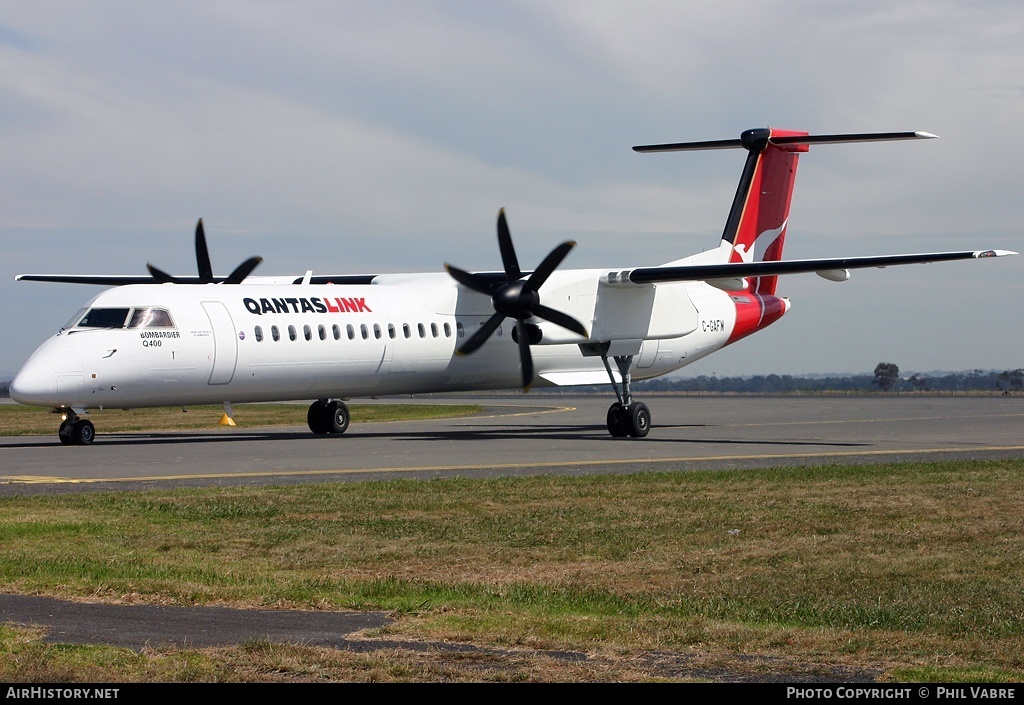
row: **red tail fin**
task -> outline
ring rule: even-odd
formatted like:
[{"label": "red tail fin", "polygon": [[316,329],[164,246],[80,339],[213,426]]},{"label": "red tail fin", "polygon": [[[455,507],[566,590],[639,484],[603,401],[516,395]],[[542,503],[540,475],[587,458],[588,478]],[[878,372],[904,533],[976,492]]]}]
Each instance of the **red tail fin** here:
[{"label": "red tail fin", "polygon": [[[657,152],[744,148],[748,154],[722,239],[721,256],[730,262],[777,261],[781,259],[799,154],[808,151],[809,145],[935,138],[932,134],[924,132],[899,132],[810,135],[806,132],[761,128],[744,131],[739,139],[716,140],[634,146],[636,152]],[[748,277],[748,292],[755,295],[772,296],[776,291],[777,276]]]},{"label": "red tail fin", "polygon": [[[730,262],[779,261],[782,255],[799,154],[808,151],[807,143],[777,143],[773,140],[782,137],[804,137],[809,133],[774,129],[755,129],[743,133],[741,140],[749,153],[722,239],[731,245]],[[771,296],[776,292],[777,276],[768,276],[749,279],[750,292]]]}]

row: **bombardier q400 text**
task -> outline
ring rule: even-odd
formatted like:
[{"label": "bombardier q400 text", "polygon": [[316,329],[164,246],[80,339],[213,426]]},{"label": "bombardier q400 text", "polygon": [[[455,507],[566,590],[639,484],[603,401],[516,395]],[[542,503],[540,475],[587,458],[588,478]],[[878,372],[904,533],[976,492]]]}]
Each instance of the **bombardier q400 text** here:
[{"label": "bombardier q400 text", "polygon": [[775,295],[778,275],[812,272],[832,281],[847,280],[850,269],[1011,255],[1008,251],[986,250],[804,260],[781,259],[799,154],[818,144],[929,138],[935,135],[918,132],[828,135],[773,129],[752,129],[735,139],[633,147],[639,152],[744,148],[748,153],[719,247],[656,267],[556,270],[575,243],[561,243],[530,272],[520,268],[503,212],[496,223],[502,271],[471,272],[446,264],[447,273],[249,277],[261,258],[251,257],[226,277],[213,275],[201,220],[195,233],[199,276],[174,277],[149,264],[150,276],[20,275],[16,279],[115,285],[94,298],[29,358],[11,384],[11,396],[22,404],[52,406],[65,414],[57,436],[65,444],[91,444],[96,434],[86,410],[223,403],[230,417],[232,402],[312,399],[307,424],[315,434],[345,433],[350,415],[343,400],[363,396],[610,383],[618,400],[607,411],[607,428],[614,437],[646,437],[652,422],[650,409],[631,395],[630,381],[668,374],[770,325],[789,310],[789,300]]}]

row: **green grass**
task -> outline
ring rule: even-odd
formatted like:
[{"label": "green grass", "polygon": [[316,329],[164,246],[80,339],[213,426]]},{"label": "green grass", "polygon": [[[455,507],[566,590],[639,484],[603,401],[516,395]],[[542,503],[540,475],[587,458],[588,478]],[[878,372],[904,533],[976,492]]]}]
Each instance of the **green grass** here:
[{"label": "green grass", "polygon": [[[88,418],[105,433],[118,432],[195,430],[217,428],[224,411],[220,405],[189,406],[186,413],[180,408],[153,408],[126,410],[112,409],[90,411]],[[482,411],[482,406],[471,404],[357,404],[350,405],[352,423],[413,420],[473,415]],[[14,404],[0,404],[0,436],[55,434],[61,417],[48,408],[30,407]],[[307,405],[291,404],[233,404],[234,419],[238,427],[251,428],[274,426],[306,426]]]},{"label": "green grass", "polygon": [[[126,656],[99,667],[78,651],[73,659],[17,630],[0,633],[0,651],[36,650],[56,678],[112,680],[204,678],[231,680],[302,679],[313,672],[329,680],[647,680],[661,677],[637,665],[654,652],[754,677],[762,667],[800,674],[833,667],[877,672],[880,679],[1013,681],[1024,675],[1024,460],[1001,461],[568,477],[457,479],[82,494],[0,498],[0,591],[110,601],[392,611],[397,622],[372,638],[463,642],[500,649],[570,650],[592,655],[589,665],[542,657],[483,664],[465,655],[466,663],[390,651],[360,655],[277,645],[214,650],[181,651],[162,649],[139,662]],[[0,658],[0,680],[25,681],[24,660]],[[263,659],[290,663],[282,673]]]}]

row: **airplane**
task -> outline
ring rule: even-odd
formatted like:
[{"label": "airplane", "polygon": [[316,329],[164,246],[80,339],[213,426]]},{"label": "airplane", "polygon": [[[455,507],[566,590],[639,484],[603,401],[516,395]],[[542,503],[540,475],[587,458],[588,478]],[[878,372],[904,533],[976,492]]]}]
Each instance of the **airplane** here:
[{"label": "airplane", "polygon": [[790,300],[775,293],[779,276],[813,272],[830,281],[846,281],[854,269],[1017,255],[1001,249],[796,260],[782,260],[798,159],[813,145],[935,138],[928,132],[902,132],[812,135],[801,131],[757,127],[731,139],[635,146],[640,153],[743,148],[747,154],[719,247],[657,266],[558,270],[576,242],[561,242],[532,270],[521,269],[503,208],[496,219],[501,270],[471,272],[446,263],[447,272],[250,276],[263,259],[251,256],[227,276],[214,276],[201,218],[194,233],[198,276],[174,276],[148,263],[149,276],[19,274],[15,280],[84,283],[111,287],[92,299],[30,357],[11,382],[11,396],[22,404],[53,407],[63,415],[57,437],[65,445],[90,445],[96,434],[88,409],[222,404],[230,421],[233,403],[313,399],[306,416],[313,434],[345,434],[350,418],[346,400],[360,397],[610,383],[616,398],[606,413],[607,431],[615,438],[643,438],[653,425],[650,408],[633,397],[631,382],[673,372],[774,323],[790,309]]}]

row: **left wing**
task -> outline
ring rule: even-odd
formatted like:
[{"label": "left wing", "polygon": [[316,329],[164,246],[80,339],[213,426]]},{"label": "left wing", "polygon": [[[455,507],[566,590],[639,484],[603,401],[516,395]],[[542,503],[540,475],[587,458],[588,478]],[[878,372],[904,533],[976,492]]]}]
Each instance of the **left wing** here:
[{"label": "left wing", "polygon": [[[56,283],[65,283],[86,284],[110,286],[118,286],[134,284],[149,284],[156,283],[152,276],[121,275],[85,275],[63,274],[19,274],[15,276],[15,281],[36,281]],[[198,277],[193,277],[196,283],[200,283]]]}]

